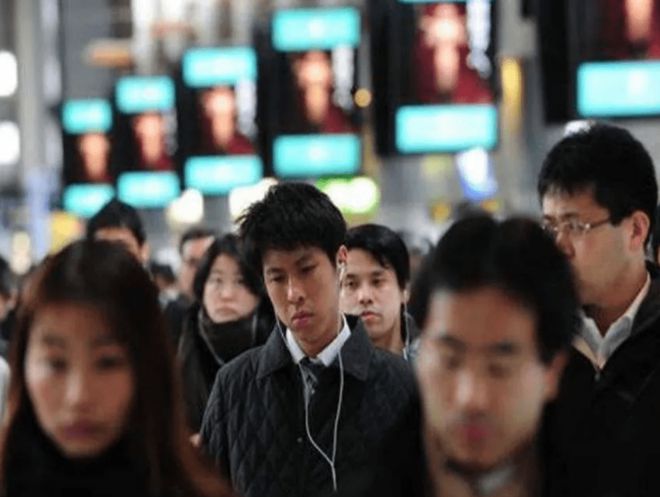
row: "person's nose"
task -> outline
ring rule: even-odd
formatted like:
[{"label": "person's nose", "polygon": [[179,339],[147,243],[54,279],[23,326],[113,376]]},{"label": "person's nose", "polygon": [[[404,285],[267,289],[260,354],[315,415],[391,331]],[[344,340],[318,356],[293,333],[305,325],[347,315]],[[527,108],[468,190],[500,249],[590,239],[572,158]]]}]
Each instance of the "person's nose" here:
[{"label": "person's nose", "polygon": [[459,376],[457,380],[456,393],[456,400],[459,405],[465,412],[476,413],[482,412],[487,408],[489,396],[488,383],[481,373],[474,371],[463,371]]},{"label": "person's nose", "polygon": [[555,236],[555,242],[557,246],[564,254],[568,258],[572,257],[573,253],[573,246],[572,241],[569,234],[565,230],[559,229]]},{"label": "person's nose", "polygon": [[289,303],[295,304],[299,302],[303,299],[304,295],[303,289],[301,284],[296,278],[290,277],[287,283],[287,299]]},{"label": "person's nose", "polygon": [[366,284],[361,284],[357,291],[357,295],[358,301],[361,305],[365,306],[373,303],[373,293],[370,285]]},{"label": "person's nose", "polygon": [[88,373],[82,370],[77,370],[69,373],[66,385],[65,398],[68,406],[77,410],[83,410],[89,407],[92,403],[94,390],[93,380]]}]

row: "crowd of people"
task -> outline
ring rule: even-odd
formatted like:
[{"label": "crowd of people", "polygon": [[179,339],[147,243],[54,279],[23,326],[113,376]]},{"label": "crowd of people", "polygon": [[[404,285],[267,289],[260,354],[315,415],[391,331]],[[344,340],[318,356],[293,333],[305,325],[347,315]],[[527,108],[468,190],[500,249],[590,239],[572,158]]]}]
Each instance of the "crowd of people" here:
[{"label": "crowd of people", "polygon": [[0,392],[4,422],[0,443],[0,496],[138,495],[151,497],[406,496],[463,497],[660,496],[656,467],[660,459],[660,284],[656,255],[660,241],[656,225],[657,187],[654,163],[643,145],[622,127],[599,123],[565,136],[547,155],[537,182],[542,221],[520,217],[497,219],[479,212],[456,221],[414,266],[406,235],[374,223],[348,228],[340,212],[325,194],[307,183],[278,183],[240,216],[236,234],[196,227],[183,235],[179,248],[182,263],[178,276],[148,261],[148,245],[138,212],[114,199],[88,221],[85,237],[43,260],[17,287],[6,264],[0,264],[0,356]]}]

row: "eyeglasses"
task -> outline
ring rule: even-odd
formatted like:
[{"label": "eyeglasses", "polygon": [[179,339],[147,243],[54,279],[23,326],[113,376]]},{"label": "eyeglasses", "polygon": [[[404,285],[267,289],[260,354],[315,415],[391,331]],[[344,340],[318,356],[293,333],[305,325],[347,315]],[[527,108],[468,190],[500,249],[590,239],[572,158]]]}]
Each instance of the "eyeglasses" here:
[{"label": "eyeglasses", "polygon": [[542,222],[541,226],[544,231],[555,239],[560,233],[566,235],[573,237],[578,236],[583,236],[591,230],[611,222],[610,217],[596,222],[586,223],[576,219],[568,219],[558,223],[554,223],[547,221]]}]

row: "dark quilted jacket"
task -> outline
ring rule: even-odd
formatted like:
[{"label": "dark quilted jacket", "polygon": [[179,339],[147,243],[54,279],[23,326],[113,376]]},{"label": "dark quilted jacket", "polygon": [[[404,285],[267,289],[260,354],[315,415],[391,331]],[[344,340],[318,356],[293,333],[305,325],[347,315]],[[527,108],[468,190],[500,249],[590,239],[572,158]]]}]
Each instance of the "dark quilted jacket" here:
[{"label": "dark quilted jacket", "polygon": [[589,360],[577,351],[573,352],[564,374],[558,399],[550,408],[545,433],[549,452],[547,460],[552,463],[554,495],[565,497],[635,497],[660,495],[660,322],[660,281],[654,269],[652,285],[635,318],[631,335],[611,356],[601,373],[597,375]]},{"label": "dark quilted jacket", "polygon": [[[336,461],[338,494],[333,494],[330,466],[313,448],[306,435],[304,421],[303,387],[301,376],[279,332],[274,330],[264,346],[246,352],[220,370],[216,379],[202,425],[202,442],[207,451],[216,461],[237,492],[245,497],[307,497],[325,495],[395,497],[420,495],[422,466],[420,445],[418,396],[412,370],[402,359],[372,346],[360,321],[348,317],[352,334],[341,350],[345,379],[343,402],[339,424]],[[325,369],[310,403],[310,430],[315,440],[327,453],[331,452],[334,420],[337,406],[340,373],[337,359],[332,366]]]}]

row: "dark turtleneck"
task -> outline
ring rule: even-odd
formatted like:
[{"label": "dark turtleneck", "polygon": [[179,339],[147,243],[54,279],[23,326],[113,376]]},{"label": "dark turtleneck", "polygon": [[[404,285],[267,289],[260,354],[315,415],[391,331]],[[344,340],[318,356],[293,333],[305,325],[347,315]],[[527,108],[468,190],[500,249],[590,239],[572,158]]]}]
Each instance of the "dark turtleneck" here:
[{"label": "dark turtleneck", "polygon": [[15,428],[9,454],[7,454],[6,497],[76,497],[80,496],[107,497],[138,495],[142,497],[148,497],[147,484],[147,472],[143,461],[132,460],[126,443],[122,441],[116,444],[97,457],[77,460],[65,457],[43,433],[32,416]]}]

